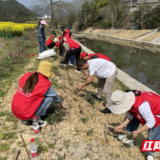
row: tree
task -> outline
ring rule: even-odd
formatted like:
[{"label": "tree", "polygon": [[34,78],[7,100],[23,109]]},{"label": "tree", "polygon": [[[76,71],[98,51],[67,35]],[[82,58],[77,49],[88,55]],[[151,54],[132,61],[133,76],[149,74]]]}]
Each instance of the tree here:
[{"label": "tree", "polygon": [[57,4],[65,2],[66,1],[58,0],[32,0],[33,2],[34,7],[36,8],[40,8],[44,7],[48,8],[51,14],[51,21],[49,27],[51,32],[51,30],[52,26],[54,31],[55,30],[54,21],[54,17],[55,19],[54,14],[54,8]]}]

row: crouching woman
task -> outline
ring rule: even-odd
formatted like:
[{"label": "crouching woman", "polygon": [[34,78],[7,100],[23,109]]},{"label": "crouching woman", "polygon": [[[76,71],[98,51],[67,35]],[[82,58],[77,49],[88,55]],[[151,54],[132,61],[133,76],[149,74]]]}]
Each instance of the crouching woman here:
[{"label": "crouching woman", "polygon": [[66,108],[65,107],[60,98],[57,94],[56,92],[51,85],[51,83],[48,78],[52,78],[55,76],[51,69],[53,68],[52,63],[44,61],[42,61],[39,66],[37,71],[33,73],[30,72],[21,77],[19,81],[19,87],[13,98],[12,103],[12,110],[14,114],[18,119],[22,120],[22,123],[26,124],[31,121],[34,116],[38,117],[39,125],[43,126],[47,125],[47,122],[40,119],[40,116],[42,116],[46,115],[47,110],[50,106],[52,102],[53,101],[54,101],[60,104],[62,108]]},{"label": "crouching woman", "polygon": [[[132,133],[132,135],[135,139],[141,132],[148,131],[148,140],[160,140],[160,96],[151,92],[141,91],[137,91],[136,90],[125,93],[121,91],[115,91],[112,95],[111,101],[112,101],[110,108],[113,113],[117,114],[121,114],[127,112],[124,120],[122,124],[116,127],[115,131],[119,131],[124,128],[123,127],[127,126],[127,131]],[[153,159],[154,152],[148,152],[147,160],[153,160],[154,158]],[[126,141],[126,135],[119,135],[119,139],[122,140]],[[140,122],[143,126],[142,127],[138,129]]]}]

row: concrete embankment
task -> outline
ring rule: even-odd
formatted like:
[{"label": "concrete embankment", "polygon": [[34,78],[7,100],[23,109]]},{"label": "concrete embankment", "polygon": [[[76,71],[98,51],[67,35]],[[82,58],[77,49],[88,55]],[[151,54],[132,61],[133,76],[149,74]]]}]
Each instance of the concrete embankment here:
[{"label": "concrete embankment", "polygon": [[[155,51],[160,51],[160,31],[159,33],[158,29],[150,30],[107,30],[97,29],[91,32],[91,28],[89,28],[84,31],[80,32],[80,34],[74,34],[74,36],[82,37],[86,37],[90,39],[94,39],[99,40],[108,41],[108,42],[120,44],[127,45],[139,48],[145,48],[142,46],[148,47],[148,49],[151,49]],[[145,49],[147,49],[146,47]]]},{"label": "concrete embankment", "polygon": [[[117,78],[124,84],[131,89],[139,90],[143,90],[153,92],[157,94],[159,93],[157,93],[148,87],[138,81],[130,76],[124,72],[122,70],[118,69],[118,74]],[[89,49],[79,42],[78,42],[81,46],[84,51],[89,54],[91,53],[95,53],[93,51]]]}]

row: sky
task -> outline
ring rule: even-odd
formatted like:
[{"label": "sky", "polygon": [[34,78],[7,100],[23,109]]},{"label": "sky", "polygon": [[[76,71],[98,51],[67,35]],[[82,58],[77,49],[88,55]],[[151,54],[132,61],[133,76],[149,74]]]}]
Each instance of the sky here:
[{"label": "sky", "polygon": [[17,0],[17,1],[27,7],[30,7],[32,3],[32,0]]}]

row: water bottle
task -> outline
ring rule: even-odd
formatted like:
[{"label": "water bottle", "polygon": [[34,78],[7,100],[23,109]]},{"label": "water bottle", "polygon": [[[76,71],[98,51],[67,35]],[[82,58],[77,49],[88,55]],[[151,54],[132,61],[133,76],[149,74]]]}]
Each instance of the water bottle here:
[{"label": "water bottle", "polygon": [[31,158],[35,160],[36,159],[38,158],[37,145],[34,139],[34,138],[31,139],[30,148],[31,154]]},{"label": "water bottle", "polygon": [[33,129],[36,136],[40,135],[40,130],[38,121],[34,115],[33,120]]}]

